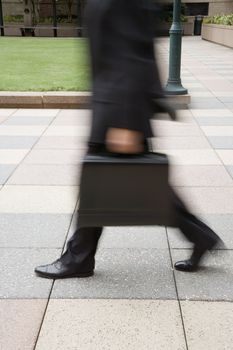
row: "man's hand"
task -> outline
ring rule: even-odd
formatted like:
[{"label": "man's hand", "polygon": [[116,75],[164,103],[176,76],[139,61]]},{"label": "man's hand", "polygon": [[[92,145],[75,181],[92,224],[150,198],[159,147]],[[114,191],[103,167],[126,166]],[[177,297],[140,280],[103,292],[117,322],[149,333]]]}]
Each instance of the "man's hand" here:
[{"label": "man's hand", "polygon": [[133,154],[142,153],[144,150],[143,138],[143,134],[140,132],[132,130],[127,129],[115,128],[111,128],[107,131],[106,140],[106,146],[108,151],[115,153],[129,154]]}]

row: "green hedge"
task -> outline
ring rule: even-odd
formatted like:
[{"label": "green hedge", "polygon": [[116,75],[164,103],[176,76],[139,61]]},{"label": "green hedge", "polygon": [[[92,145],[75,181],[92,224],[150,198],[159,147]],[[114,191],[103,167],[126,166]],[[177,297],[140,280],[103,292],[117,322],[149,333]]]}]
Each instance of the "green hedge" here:
[{"label": "green hedge", "polygon": [[211,17],[205,18],[204,21],[205,24],[212,24],[227,25],[232,26],[233,24],[233,14],[229,14],[231,15],[218,15]]}]

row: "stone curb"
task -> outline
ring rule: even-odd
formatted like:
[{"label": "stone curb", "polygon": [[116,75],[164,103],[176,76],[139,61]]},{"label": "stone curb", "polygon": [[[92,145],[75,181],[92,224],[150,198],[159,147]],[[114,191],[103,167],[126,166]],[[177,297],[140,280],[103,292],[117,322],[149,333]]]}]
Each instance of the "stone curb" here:
[{"label": "stone curb", "polygon": [[[54,108],[63,109],[82,109],[90,107],[90,102],[91,92],[0,92],[0,108],[45,108],[50,109]],[[182,107],[187,107],[191,100],[190,95],[182,95],[178,96],[172,95],[167,97],[171,102]]]}]

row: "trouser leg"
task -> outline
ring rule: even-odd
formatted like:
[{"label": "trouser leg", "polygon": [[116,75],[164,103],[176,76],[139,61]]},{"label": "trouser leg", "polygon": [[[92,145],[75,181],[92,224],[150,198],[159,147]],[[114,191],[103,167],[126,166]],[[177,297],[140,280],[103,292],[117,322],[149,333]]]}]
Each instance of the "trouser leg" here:
[{"label": "trouser leg", "polygon": [[[78,266],[79,270],[83,268],[86,271],[93,270],[95,265],[95,256],[99,240],[101,236],[103,229],[102,227],[85,227],[79,228],[78,226],[75,232],[68,242],[65,253],[61,257],[63,263],[70,266]],[[105,148],[103,144],[89,143],[88,154],[94,154],[104,152]]]},{"label": "trouser leg", "polygon": [[78,228],[68,242],[66,250],[62,257],[62,262],[67,265],[73,266],[75,265],[81,269],[85,271],[93,270],[95,266],[95,256],[98,244],[103,228],[101,227],[92,227],[90,228]]},{"label": "trouser leg", "polygon": [[185,205],[175,192],[173,190],[173,195],[176,212],[177,218],[177,225],[178,227],[187,239],[197,246],[204,249],[210,249],[219,239],[218,235],[209,227],[189,211]]}]

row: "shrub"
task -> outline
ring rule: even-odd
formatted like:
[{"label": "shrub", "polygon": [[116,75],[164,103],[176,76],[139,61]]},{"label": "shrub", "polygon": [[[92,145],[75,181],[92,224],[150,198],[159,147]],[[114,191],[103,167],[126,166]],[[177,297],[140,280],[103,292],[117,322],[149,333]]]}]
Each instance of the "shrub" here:
[{"label": "shrub", "polygon": [[233,24],[233,14],[229,14],[231,15],[217,15],[212,17],[208,17],[204,19],[204,23],[209,24],[214,24],[227,25],[232,26]]}]

